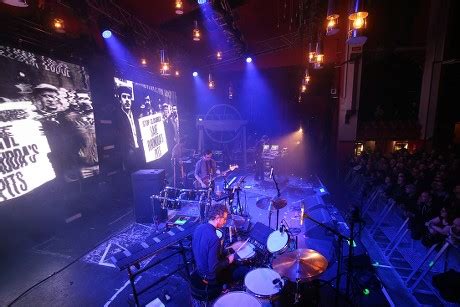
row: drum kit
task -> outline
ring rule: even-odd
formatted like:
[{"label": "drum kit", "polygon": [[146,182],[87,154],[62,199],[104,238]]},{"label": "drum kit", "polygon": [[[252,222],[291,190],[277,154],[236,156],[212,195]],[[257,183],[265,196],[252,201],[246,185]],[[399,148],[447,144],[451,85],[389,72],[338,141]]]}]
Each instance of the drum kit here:
[{"label": "drum kit", "polygon": [[205,204],[208,200],[208,190],[202,189],[181,189],[167,186],[157,195],[152,195],[152,198],[159,200],[163,209],[167,209],[176,210],[181,208],[182,204],[186,203],[191,204]]},{"label": "drum kit", "polygon": [[[260,249],[248,239],[244,240],[234,235],[238,240],[230,244],[227,248],[232,248],[237,255],[235,262],[248,266],[252,269],[246,275],[244,279],[244,291],[231,291],[220,296],[214,303],[215,307],[234,306],[277,306],[297,304],[302,303],[304,286],[313,280],[326,270],[328,262],[324,256],[312,249],[299,249],[290,247],[291,237],[298,235],[297,229],[288,227],[282,220],[280,229],[270,232],[263,250],[270,255],[261,262],[259,255]],[[286,206],[286,202],[281,199],[264,198],[256,203],[259,208],[274,210],[278,210]],[[227,224],[234,226],[241,222],[236,215],[230,215]],[[218,238],[224,239],[225,235],[222,230],[218,230]],[[234,290],[241,290],[240,287]]]}]

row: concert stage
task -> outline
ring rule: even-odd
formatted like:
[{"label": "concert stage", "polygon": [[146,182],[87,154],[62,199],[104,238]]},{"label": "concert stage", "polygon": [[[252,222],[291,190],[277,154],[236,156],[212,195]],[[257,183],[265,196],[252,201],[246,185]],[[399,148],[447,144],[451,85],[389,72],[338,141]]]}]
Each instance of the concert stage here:
[{"label": "concert stage", "polygon": [[[114,261],[122,254],[132,256],[146,242],[153,246],[154,242],[147,239],[154,237],[157,229],[161,232],[163,224],[158,225],[133,223],[134,216],[132,211],[117,210],[118,217],[111,215],[111,221],[105,220],[102,216],[100,221],[106,225],[106,239],[100,244],[82,257],[66,257],[65,248],[58,252],[52,240],[35,247],[33,253],[47,256],[48,267],[36,273],[35,280],[28,280],[23,276],[29,285],[39,279],[40,273],[52,276],[29,291],[15,303],[19,306],[37,305],[90,305],[119,306],[134,305],[133,290],[129,281],[126,266],[121,269]],[[337,230],[346,237],[350,236],[349,226],[342,215],[330,200],[329,192],[318,177],[310,175],[306,178],[279,176],[278,180],[281,197],[287,200],[287,205],[279,211],[279,225],[285,225],[287,229],[301,231],[297,236],[297,249],[312,249],[324,256],[328,263],[324,272],[312,279],[321,280],[319,290],[321,303],[327,306],[334,305],[337,265],[337,254],[338,248],[334,234],[308,219],[301,219],[302,203],[306,215]],[[137,290],[156,284],[139,296],[140,305],[144,305],[157,299],[167,306],[186,306],[191,304],[190,289],[184,268],[165,278],[169,274],[177,269],[184,262],[180,252],[170,256],[171,251],[166,248],[152,256],[143,258],[138,267],[131,267],[133,273],[157,262],[153,268],[133,278]],[[272,180],[267,178],[263,181],[255,181],[252,176],[242,172],[236,172],[232,175],[246,176],[241,185],[240,201],[246,207],[249,214],[249,229],[259,223],[269,226],[269,210],[260,208],[256,205],[259,200],[276,196],[277,192]],[[184,204],[179,211],[169,210],[169,217],[176,215],[200,216],[197,206]],[[343,273],[345,269],[349,245],[345,242],[343,246]],[[295,250],[295,238],[291,233],[291,238],[284,253]],[[276,210],[271,215],[271,228],[276,229]],[[354,254],[363,254],[364,250],[359,242]],[[346,273],[341,278],[341,289],[345,291]],[[76,240],[83,240],[89,233],[82,233]],[[344,297],[340,296],[340,305],[347,305]],[[306,296],[302,302],[310,302]],[[186,252],[188,260],[191,252]],[[253,264],[255,269],[260,265]]]}]

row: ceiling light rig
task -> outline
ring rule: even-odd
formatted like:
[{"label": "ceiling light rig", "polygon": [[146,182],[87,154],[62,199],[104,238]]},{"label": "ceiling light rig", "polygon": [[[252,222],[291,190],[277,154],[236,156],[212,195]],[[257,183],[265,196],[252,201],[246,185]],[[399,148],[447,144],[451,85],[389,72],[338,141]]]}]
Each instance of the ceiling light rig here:
[{"label": "ceiling light rig", "polygon": [[194,41],[200,41],[201,39],[201,35],[200,30],[198,26],[198,23],[195,19],[194,24],[194,28],[192,32],[192,36]]},{"label": "ceiling light rig", "polygon": [[183,8],[183,1],[181,0],[175,0],[175,13],[178,15],[182,15],[184,13]]},{"label": "ceiling light rig", "polygon": [[165,54],[165,50],[160,50],[160,74],[163,76],[169,76],[170,74],[170,65],[168,60]]}]

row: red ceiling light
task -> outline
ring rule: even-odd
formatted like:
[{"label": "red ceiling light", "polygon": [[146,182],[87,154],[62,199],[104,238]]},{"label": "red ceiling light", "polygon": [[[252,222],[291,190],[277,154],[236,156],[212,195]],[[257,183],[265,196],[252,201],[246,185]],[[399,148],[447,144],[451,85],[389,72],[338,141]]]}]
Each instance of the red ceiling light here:
[{"label": "red ceiling light", "polygon": [[183,1],[181,0],[175,0],[175,13],[179,15],[182,15],[184,13],[183,8]]}]

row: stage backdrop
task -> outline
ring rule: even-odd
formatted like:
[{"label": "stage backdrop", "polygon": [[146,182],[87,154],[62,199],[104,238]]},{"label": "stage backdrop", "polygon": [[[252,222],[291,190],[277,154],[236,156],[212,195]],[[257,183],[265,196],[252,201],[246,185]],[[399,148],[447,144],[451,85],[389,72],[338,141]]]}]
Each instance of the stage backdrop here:
[{"label": "stage backdrop", "polygon": [[0,132],[0,201],[8,200],[25,194],[56,177],[69,182],[92,176],[99,172],[93,109],[89,88],[89,77],[84,67],[56,60],[18,49],[0,45]]},{"label": "stage backdrop", "polygon": [[125,80],[114,77],[116,105],[117,103],[115,118],[119,132],[118,145],[124,157],[124,162],[129,164],[129,160],[135,159],[137,151],[143,153],[144,162],[149,162],[157,160],[164,156],[168,156],[179,137],[179,118],[176,101],[176,92],[163,88],[157,85],[148,85],[134,82],[130,80]]}]

